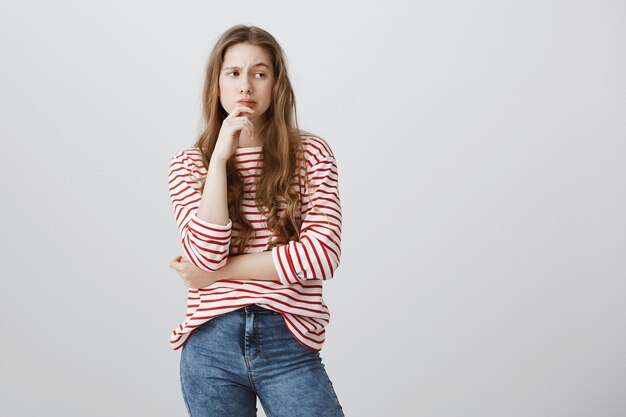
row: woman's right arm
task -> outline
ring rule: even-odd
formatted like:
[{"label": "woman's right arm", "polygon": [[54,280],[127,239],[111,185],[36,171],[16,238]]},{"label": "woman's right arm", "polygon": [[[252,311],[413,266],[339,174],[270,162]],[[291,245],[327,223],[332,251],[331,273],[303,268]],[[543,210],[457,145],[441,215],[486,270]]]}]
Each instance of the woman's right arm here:
[{"label": "woman's right arm", "polygon": [[[201,193],[197,182],[193,174],[195,166],[192,162],[192,156],[182,152],[172,158],[169,170],[169,192],[184,251],[189,261],[197,267],[206,271],[215,271],[221,268],[226,264],[230,244],[232,224],[226,215],[226,222],[220,216],[219,211],[225,209],[221,206],[219,185],[221,176],[225,177],[225,166],[223,169],[224,173],[220,172],[219,163],[211,163],[207,177],[203,193]],[[193,158],[201,158],[198,152]]]},{"label": "woman's right arm", "polygon": [[212,157],[209,164],[207,176],[204,186],[201,200],[199,205],[197,214],[199,218],[207,222],[223,225],[227,225],[230,220],[228,216],[227,195],[226,162],[218,157]]},{"label": "woman's right arm", "polygon": [[242,105],[236,107],[223,121],[218,138],[209,163],[204,187],[201,193],[192,174],[194,165],[190,160],[190,156],[182,152],[172,158],[169,173],[169,191],[184,250],[190,262],[197,267],[206,271],[216,271],[225,265],[228,257],[232,228],[232,222],[228,217],[227,194],[226,163],[238,146],[241,129],[246,129],[252,138],[254,127],[250,120],[241,113],[254,113],[253,109]]}]

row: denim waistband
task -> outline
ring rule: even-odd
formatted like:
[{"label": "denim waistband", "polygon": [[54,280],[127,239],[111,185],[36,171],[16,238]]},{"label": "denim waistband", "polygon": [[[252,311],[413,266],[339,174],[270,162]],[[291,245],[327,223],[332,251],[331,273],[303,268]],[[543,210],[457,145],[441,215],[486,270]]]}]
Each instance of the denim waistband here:
[{"label": "denim waistband", "polygon": [[257,304],[251,304],[241,308],[246,312],[250,311],[261,312],[273,313],[277,313],[272,310],[265,308],[262,307]]}]

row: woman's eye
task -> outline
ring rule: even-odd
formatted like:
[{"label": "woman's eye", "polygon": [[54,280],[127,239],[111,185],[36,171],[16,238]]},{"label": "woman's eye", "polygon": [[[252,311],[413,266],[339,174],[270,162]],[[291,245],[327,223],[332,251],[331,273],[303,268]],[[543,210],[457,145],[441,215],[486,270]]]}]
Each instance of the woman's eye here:
[{"label": "woman's eye", "polygon": [[[239,74],[238,71],[232,71],[226,74],[229,75],[235,75],[235,76]],[[258,73],[254,75],[258,75],[262,77],[259,78],[264,78],[267,76],[263,73]]]}]

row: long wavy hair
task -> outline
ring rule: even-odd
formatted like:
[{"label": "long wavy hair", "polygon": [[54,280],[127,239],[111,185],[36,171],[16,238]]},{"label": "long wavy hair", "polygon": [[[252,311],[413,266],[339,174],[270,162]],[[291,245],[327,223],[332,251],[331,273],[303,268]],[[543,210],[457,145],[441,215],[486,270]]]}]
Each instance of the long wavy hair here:
[{"label": "long wavy hair", "polygon": [[[302,139],[303,132],[298,127],[295,98],[288,76],[285,55],[280,45],[269,32],[254,26],[236,25],[224,32],[214,45],[207,62],[202,101],[203,105],[203,115],[201,132],[194,146],[200,149],[203,164],[207,170],[215,147],[222,124],[228,114],[220,104],[219,78],[226,50],[235,44],[246,43],[264,48],[271,57],[274,75],[271,104],[265,114],[265,122],[254,137],[264,137],[263,152],[263,164],[261,174],[256,181],[256,205],[260,212],[266,216],[268,231],[274,234],[275,238],[270,240],[270,248],[298,239],[301,223],[300,209],[302,202],[301,192],[308,192],[308,184]],[[229,216],[232,221],[240,225],[239,238],[231,244],[238,246],[238,254],[243,252],[254,230],[252,226],[241,213],[241,207],[244,195],[243,180],[235,164],[234,158],[230,157],[226,164],[227,186],[227,200]],[[298,184],[297,191],[291,186],[296,178]],[[199,183],[202,191],[206,177]],[[280,208],[284,209],[281,216]]]}]

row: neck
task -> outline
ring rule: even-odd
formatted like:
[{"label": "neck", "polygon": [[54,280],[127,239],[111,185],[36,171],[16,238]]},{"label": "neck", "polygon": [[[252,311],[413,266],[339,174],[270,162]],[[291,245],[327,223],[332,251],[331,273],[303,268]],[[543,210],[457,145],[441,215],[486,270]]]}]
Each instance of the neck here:
[{"label": "neck", "polygon": [[[239,137],[239,147],[249,147],[262,146],[263,142],[260,137],[259,139],[256,135],[254,140],[251,140],[246,131],[242,130]],[[255,131],[256,133],[256,128]]]}]

